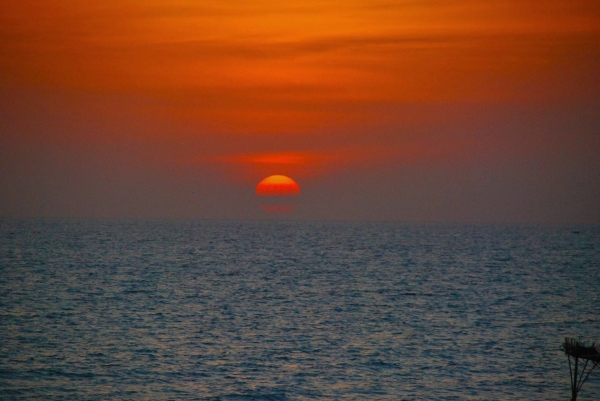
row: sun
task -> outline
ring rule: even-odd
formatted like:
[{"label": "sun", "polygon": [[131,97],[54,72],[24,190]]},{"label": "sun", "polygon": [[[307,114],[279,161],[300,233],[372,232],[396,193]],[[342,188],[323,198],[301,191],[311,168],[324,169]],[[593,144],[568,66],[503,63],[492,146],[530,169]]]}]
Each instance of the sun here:
[{"label": "sun", "polygon": [[275,196],[277,197],[282,196],[296,196],[300,195],[300,186],[291,178],[284,175],[272,175],[267,177],[257,184],[255,194],[258,196],[268,196],[266,197]]}]

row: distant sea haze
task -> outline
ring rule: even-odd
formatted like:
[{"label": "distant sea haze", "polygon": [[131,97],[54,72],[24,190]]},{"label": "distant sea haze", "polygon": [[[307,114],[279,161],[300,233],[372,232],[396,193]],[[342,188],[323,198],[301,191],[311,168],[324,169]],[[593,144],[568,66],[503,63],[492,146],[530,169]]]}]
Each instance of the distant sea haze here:
[{"label": "distant sea haze", "polygon": [[[188,221],[0,219],[0,400],[60,399],[69,400],[355,400],[564,400],[570,399],[569,367],[560,346],[565,336],[600,339],[600,227],[255,221]],[[593,372],[578,398],[583,401],[600,399],[600,372]]]}]

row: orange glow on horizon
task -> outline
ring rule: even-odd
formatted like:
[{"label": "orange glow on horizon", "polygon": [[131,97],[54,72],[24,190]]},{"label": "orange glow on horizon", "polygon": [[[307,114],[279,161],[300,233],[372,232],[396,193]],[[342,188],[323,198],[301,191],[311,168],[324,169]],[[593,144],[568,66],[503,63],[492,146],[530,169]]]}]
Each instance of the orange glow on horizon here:
[{"label": "orange glow on horizon", "polygon": [[276,165],[289,165],[302,166],[319,162],[324,158],[324,156],[308,152],[278,152],[274,153],[263,153],[247,155],[236,156],[226,159],[235,163],[248,164],[267,165],[271,166]]},{"label": "orange glow on horizon", "polygon": [[255,193],[258,196],[296,196],[300,195],[300,186],[292,179],[283,175],[272,175],[264,179],[257,185]]},{"label": "orange glow on horizon", "polygon": [[278,171],[283,175],[289,175],[305,177],[321,174],[329,168],[331,164],[337,162],[335,155],[331,152],[326,153],[320,152],[287,152],[282,152],[252,153],[226,157],[216,159],[217,163],[224,163],[233,167],[238,171],[239,175],[264,176],[274,171]]},{"label": "orange glow on horizon", "polygon": [[[390,149],[386,150],[376,146],[364,147],[348,147],[332,148],[315,151],[289,151],[241,154],[232,156],[210,158],[205,160],[219,165],[223,168],[229,170],[232,175],[243,180],[254,180],[277,171],[283,175],[306,178],[320,176],[354,165],[361,164],[365,166],[379,163],[397,155],[396,151],[392,154]],[[201,163],[203,158],[190,158],[187,163]]]}]

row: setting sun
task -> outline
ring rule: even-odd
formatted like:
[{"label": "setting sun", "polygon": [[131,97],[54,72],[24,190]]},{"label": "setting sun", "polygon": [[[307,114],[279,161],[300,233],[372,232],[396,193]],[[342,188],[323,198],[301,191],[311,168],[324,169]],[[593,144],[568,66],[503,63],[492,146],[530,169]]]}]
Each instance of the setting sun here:
[{"label": "setting sun", "polygon": [[292,179],[283,175],[272,175],[262,180],[257,186],[255,192],[257,196],[295,196],[300,195],[300,186]]}]

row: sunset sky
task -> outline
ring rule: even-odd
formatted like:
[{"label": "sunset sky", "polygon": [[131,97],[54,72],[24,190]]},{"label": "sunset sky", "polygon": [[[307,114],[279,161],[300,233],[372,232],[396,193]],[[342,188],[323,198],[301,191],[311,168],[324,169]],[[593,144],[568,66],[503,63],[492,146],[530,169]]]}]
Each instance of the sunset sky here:
[{"label": "sunset sky", "polygon": [[131,0],[1,0],[0,5],[0,216],[269,219],[255,195],[256,184],[269,175],[286,174],[303,188],[289,219],[558,223],[600,223],[600,1],[534,0],[344,0],[304,1]]}]

